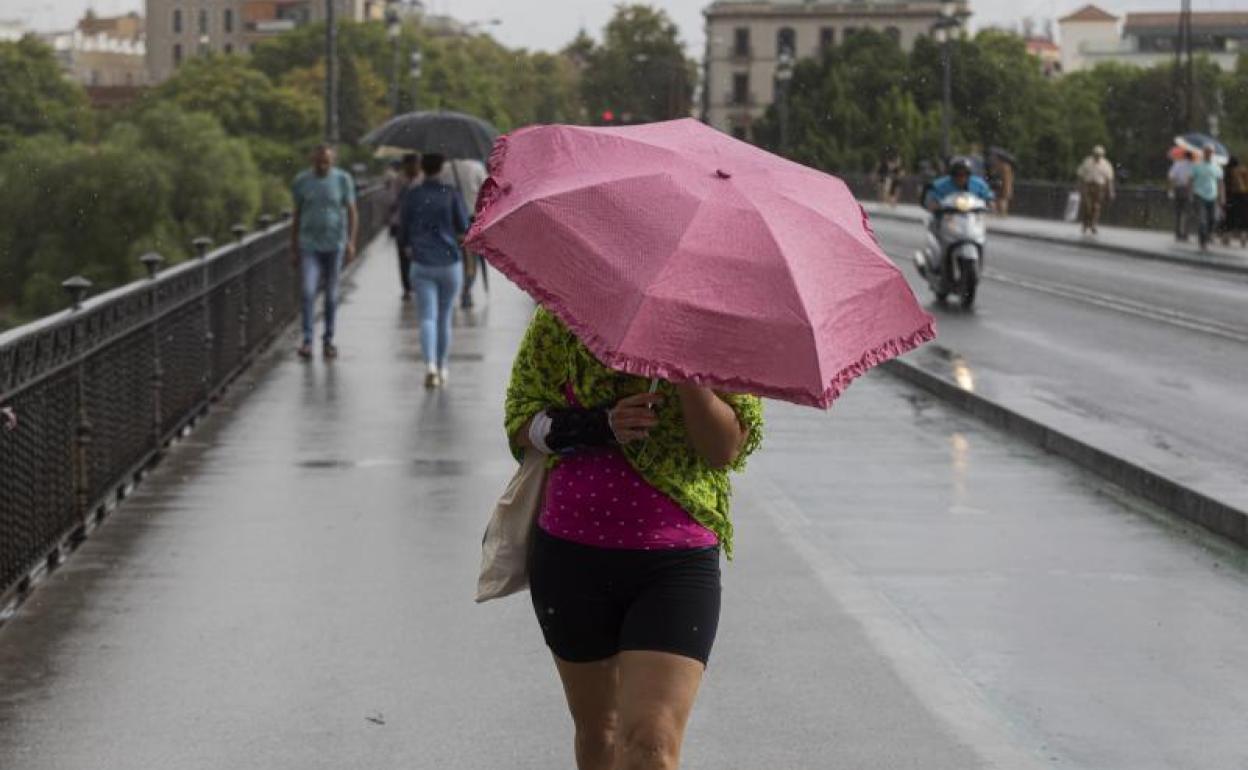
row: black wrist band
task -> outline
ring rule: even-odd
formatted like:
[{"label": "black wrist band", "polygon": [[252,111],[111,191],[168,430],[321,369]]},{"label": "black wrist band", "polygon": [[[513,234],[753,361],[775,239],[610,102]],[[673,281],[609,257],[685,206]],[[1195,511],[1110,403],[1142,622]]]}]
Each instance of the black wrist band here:
[{"label": "black wrist band", "polygon": [[607,408],[588,409],[569,407],[547,409],[546,414],[551,418],[551,426],[544,442],[553,453],[566,454],[585,448],[608,446],[615,442],[614,434],[610,426]]}]

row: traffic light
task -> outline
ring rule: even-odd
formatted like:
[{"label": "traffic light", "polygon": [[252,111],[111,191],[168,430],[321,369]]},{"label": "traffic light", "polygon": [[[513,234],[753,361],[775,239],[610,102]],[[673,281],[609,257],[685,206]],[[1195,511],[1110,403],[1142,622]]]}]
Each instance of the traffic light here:
[{"label": "traffic light", "polygon": [[602,123],[608,125],[614,123],[615,119],[615,114],[611,109],[607,109],[602,112],[601,119]]}]

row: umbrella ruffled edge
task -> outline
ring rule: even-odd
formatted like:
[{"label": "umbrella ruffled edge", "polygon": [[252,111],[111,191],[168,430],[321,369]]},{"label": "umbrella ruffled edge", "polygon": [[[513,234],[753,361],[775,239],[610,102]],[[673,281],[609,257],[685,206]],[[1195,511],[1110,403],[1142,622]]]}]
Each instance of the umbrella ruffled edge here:
[{"label": "umbrella ruffled edge", "polygon": [[[904,354],[936,338],[934,319],[927,315],[926,321],[911,333],[887,340],[866,351],[857,361],[839,370],[820,394],[816,395],[803,388],[782,388],[747,378],[725,377],[694,372],[674,364],[638,358],[611,350],[604,340],[576,318],[558,297],[546,290],[502,250],[484,241],[480,231],[484,229],[485,212],[502,196],[505,189],[495,178],[506,159],[510,135],[501,135],[496,139],[488,160],[489,175],[478,198],[473,225],[465,238],[465,246],[480,254],[544,307],[558,317],[605,366],[636,376],[678,382],[686,382],[727,392],[755,395],[825,409],[841,396],[853,381],[878,365]],[[860,205],[865,229],[878,243],[865,208]]]}]

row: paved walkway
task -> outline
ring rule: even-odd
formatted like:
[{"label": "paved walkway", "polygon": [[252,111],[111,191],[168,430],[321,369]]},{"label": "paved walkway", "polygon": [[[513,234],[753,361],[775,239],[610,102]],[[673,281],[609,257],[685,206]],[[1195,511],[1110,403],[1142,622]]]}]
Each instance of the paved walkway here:
[{"label": "paved walkway", "polygon": [[[1186,243],[1176,242],[1171,233],[1158,231],[1109,226],[1101,226],[1097,236],[1081,236],[1079,224],[1011,215],[1007,218],[993,217],[989,220],[989,235],[996,234],[1114,252],[1134,256],[1244,273],[1248,273],[1248,250],[1234,245],[1226,247],[1214,243],[1207,254],[1199,253],[1193,232],[1192,240]],[[918,221],[923,217],[923,211],[918,205],[908,204],[891,207],[878,202],[864,202],[864,206],[872,216]]]},{"label": "paved walkway", "polygon": [[[471,602],[481,528],[512,467],[499,428],[504,377],[531,306],[499,279],[488,306],[461,318],[451,388],[430,394],[422,388],[411,309],[398,303],[391,255],[375,248],[354,277],[341,316],[342,358],[331,365],[295,361],[292,338],[271,353],[0,632],[0,768],[7,770],[277,770],[570,768],[570,729],[553,671],[524,596],[478,607]],[[766,445],[739,486],[737,558],[726,570],[722,632],[689,734],[685,767],[697,770],[876,768],[927,770],[1238,768],[1248,765],[1247,573],[1242,552],[1225,552],[1163,519],[1155,521],[1093,478],[991,430],[882,374],[856,384],[829,414],[770,404]]]}]

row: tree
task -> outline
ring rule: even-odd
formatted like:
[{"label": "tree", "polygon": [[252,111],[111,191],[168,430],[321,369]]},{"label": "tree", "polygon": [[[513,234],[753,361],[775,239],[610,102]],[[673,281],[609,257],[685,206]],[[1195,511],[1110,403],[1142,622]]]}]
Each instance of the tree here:
[{"label": "tree", "polygon": [[76,83],[65,78],[51,48],[30,35],[16,42],[0,42],[0,152],[19,138],[49,131],[70,139],[86,137],[91,125],[91,117],[83,89]]},{"label": "tree", "polygon": [[32,317],[52,312],[65,304],[60,282],[79,272],[103,288],[127,282],[138,275],[141,267],[136,259],[143,244],[166,216],[166,204],[173,192],[163,159],[146,150],[106,143],[98,147],[70,143],[53,133],[19,140],[10,151],[0,156],[0,210],[6,214],[0,221],[0,272],[7,280],[0,282],[0,306],[18,307],[23,316]]},{"label": "tree", "polygon": [[581,95],[590,116],[597,116],[609,111],[633,122],[645,122],[689,116],[696,66],[686,58],[677,27],[663,11],[644,5],[620,5],[605,29],[603,45],[585,53],[582,42],[578,51],[588,59],[582,74]]}]

